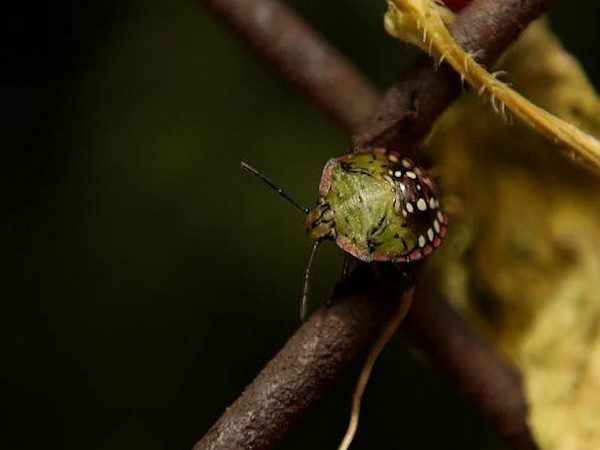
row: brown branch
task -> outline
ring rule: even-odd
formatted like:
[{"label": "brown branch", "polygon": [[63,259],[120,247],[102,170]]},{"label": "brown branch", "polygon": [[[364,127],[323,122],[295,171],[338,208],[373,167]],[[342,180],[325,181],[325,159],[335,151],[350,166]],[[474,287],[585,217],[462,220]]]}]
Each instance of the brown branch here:
[{"label": "brown branch", "polygon": [[370,267],[363,265],[338,287],[331,306],[319,308],[296,332],[282,349],[265,367],[194,448],[194,450],[218,450],[266,449],[273,448],[308,408],[316,402],[327,386],[331,384],[347,364],[372,336],[383,321],[390,316],[402,295],[403,285],[376,280]]},{"label": "brown branch", "polygon": [[[359,127],[352,139],[354,147],[362,149],[378,146],[396,149],[405,154],[413,153],[443,110],[460,94],[461,88],[457,74],[448,67],[443,65],[438,71],[427,58],[416,65],[398,82],[388,90],[376,107],[376,113]],[[528,24],[549,9],[554,0],[475,0],[460,12],[449,28],[458,43],[466,50],[473,53],[481,64],[491,65],[508,45],[516,39]]]},{"label": "brown branch", "polygon": [[[247,448],[268,449],[275,445],[305,410],[309,408],[360,348],[373,334],[392,308],[393,302],[386,301],[372,279],[361,271],[353,273],[348,282],[352,289],[339,295],[331,309],[322,308],[305,323],[196,446],[194,450]],[[362,122],[375,103],[374,89],[342,58],[286,8],[272,0],[204,0],[211,10],[219,15],[259,54],[347,130]],[[407,324],[407,331],[457,382],[459,386],[481,409],[516,448],[526,449],[535,448],[526,424],[524,400],[518,380],[489,347],[444,303],[417,299],[413,306]],[[387,93],[377,108],[377,114],[361,128],[354,138],[354,144],[362,149],[379,142],[411,150],[429,130],[435,119],[460,91],[457,77],[447,69],[435,70],[431,64],[417,66]],[[490,62],[533,20],[550,6],[550,0],[477,0],[461,13],[452,27],[456,37],[467,49],[484,50],[482,61]],[[400,299],[399,288],[394,288],[392,298]]]},{"label": "brown branch", "polygon": [[310,98],[314,105],[336,121],[346,132],[351,133],[370,116],[379,97],[378,92],[347,59],[328,44],[317,32],[312,29],[289,8],[276,0],[201,0],[204,5],[214,14],[220,18],[248,45],[266,62],[280,73],[282,77]]},{"label": "brown branch", "polygon": [[420,283],[417,292],[416,297],[404,323],[404,330],[409,338],[428,355],[452,378],[460,390],[483,412],[502,435],[517,449],[537,449],[526,421],[527,408],[518,374],[507,368],[506,364],[493,348],[478,335],[471,328],[454,310],[424,283]]}]

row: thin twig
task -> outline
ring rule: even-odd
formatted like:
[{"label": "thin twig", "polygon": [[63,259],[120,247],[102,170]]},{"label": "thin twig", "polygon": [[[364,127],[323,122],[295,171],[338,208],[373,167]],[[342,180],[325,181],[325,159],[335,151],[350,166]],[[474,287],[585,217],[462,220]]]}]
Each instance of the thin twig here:
[{"label": "thin twig", "polygon": [[195,446],[194,450],[219,450],[272,449],[309,407],[315,403],[327,386],[331,384],[351,359],[379,329],[381,325],[395,310],[404,288],[401,284],[384,283],[374,278],[372,268],[366,264],[356,270],[337,288],[331,307],[321,307],[301,326],[275,357],[271,360],[242,394]]},{"label": "thin twig", "polygon": [[[353,144],[358,149],[376,147],[393,148],[404,154],[413,153],[428,132],[439,115],[461,93],[461,84],[458,75],[444,64],[438,69],[430,59],[424,58],[415,64],[398,82],[388,89],[376,107],[376,113],[359,127],[352,138]],[[510,44],[515,40],[531,21],[535,20],[550,8],[554,0],[473,0],[471,4],[461,11],[449,28],[456,41],[467,51],[473,53],[481,64],[490,66]]]},{"label": "thin twig", "polygon": [[514,448],[531,450],[537,448],[526,420],[527,408],[518,374],[509,368],[497,352],[475,332],[455,310],[425,283],[419,283],[413,304],[405,320],[403,328],[408,338],[412,341],[436,362],[453,380],[461,391],[484,413],[496,428]]},{"label": "thin twig", "polygon": [[332,47],[289,8],[277,0],[201,0],[208,10],[220,18],[249,46],[267,63],[278,71],[284,79],[296,87],[298,91],[308,96],[315,106],[334,119],[346,132],[351,133],[372,114],[379,95],[377,91],[344,56]]}]

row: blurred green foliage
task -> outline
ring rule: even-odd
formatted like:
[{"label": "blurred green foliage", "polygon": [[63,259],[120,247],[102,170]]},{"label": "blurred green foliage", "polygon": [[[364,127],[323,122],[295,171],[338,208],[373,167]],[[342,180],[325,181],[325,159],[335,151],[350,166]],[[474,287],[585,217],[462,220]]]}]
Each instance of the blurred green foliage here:
[{"label": "blurred green foliage", "polygon": [[[241,159],[251,162],[308,206],[315,200],[321,168],[328,158],[348,151],[347,138],[256,59],[194,1],[93,1],[14,4],[5,19],[3,44],[9,49],[4,67],[5,137],[2,154],[2,290],[0,344],[4,367],[0,373],[3,449],[159,449],[190,448],[297,327],[300,280],[310,246],[303,235],[299,213],[237,167]],[[503,448],[498,438],[454,388],[397,338],[379,362],[367,394],[356,448]],[[385,4],[352,0],[342,4],[295,0],[290,3],[382,88],[394,80],[414,52],[386,37],[380,24]],[[351,391],[360,361],[356,362],[314,411],[286,439],[281,449],[334,448],[346,425]],[[558,3],[552,21],[567,44],[582,60],[594,79],[599,82],[597,2]],[[341,253],[332,244],[322,251],[313,272],[312,306],[323,300],[339,275]]]}]

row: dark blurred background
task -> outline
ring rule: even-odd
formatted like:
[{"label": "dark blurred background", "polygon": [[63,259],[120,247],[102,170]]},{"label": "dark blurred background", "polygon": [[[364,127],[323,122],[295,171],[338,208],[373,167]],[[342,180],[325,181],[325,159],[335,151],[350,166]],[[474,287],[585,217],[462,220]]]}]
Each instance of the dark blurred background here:
[{"label": "dark blurred background", "polygon": [[[2,256],[0,339],[2,366],[0,373],[1,449],[189,449],[297,327],[300,281],[310,246],[303,234],[301,214],[238,168],[241,159],[251,162],[308,206],[315,200],[322,166],[329,157],[348,151],[348,139],[258,61],[193,0],[131,0],[13,3],[3,15],[3,142],[0,160]],[[455,449],[505,448],[495,433],[446,380],[400,338],[396,338],[379,361],[366,395],[356,448]],[[393,81],[415,52],[385,36],[381,24],[385,2],[316,2],[297,0],[289,2],[382,88]],[[346,428],[351,390],[361,361],[357,361],[281,445],[281,449],[334,449]],[[597,87],[600,82],[598,3],[593,1],[558,2],[550,20],[568,48],[581,59]],[[334,245],[324,246],[313,271],[312,306],[323,300],[340,274],[341,255]]]}]

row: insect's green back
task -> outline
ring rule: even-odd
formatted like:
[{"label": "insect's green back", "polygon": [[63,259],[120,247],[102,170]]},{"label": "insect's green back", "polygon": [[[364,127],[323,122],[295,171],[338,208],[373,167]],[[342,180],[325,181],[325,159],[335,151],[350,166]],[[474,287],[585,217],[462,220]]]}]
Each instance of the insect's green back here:
[{"label": "insect's green back", "polygon": [[307,215],[305,226],[308,236],[313,239],[334,239],[343,250],[364,261],[384,261],[407,262],[419,259],[431,253],[441,242],[446,233],[447,219],[440,209],[433,182],[407,158],[402,159],[395,154],[378,149],[371,152],[346,155],[329,161],[325,167],[320,188],[321,195],[316,206]]}]

